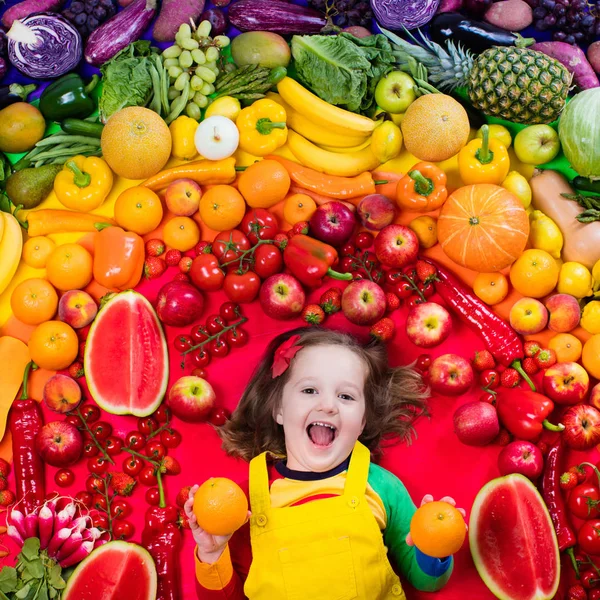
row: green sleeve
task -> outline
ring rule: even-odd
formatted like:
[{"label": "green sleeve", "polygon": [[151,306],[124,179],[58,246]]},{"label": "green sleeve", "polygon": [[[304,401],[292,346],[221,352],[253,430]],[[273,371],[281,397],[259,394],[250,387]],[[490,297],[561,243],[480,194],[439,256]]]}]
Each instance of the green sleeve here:
[{"label": "green sleeve", "polygon": [[402,482],[394,474],[371,462],[368,479],[368,483],[381,499],[387,515],[387,525],[383,534],[390,561],[398,568],[400,575],[407,579],[414,588],[424,591],[436,591],[442,588],[447,582],[453,570],[453,558],[449,568],[438,577],[431,576],[422,571],[417,562],[415,548],[407,545],[405,539],[410,530],[410,523],[416,507]]}]

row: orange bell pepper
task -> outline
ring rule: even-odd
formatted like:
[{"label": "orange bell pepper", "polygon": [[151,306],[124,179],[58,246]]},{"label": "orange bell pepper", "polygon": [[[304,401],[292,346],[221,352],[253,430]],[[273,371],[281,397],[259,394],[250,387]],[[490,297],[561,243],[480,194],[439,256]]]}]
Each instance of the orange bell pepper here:
[{"label": "orange bell pepper", "polygon": [[93,275],[95,280],[103,286],[120,290],[133,289],[138,283],[141,277],[144,263],[145,249],[143,240],[138,234],[124,231],[121,227],[110,227],[102,229],[96,236],[94,247]]},{"label": "orange bell pepper", "polygon": [[425,162],[419,162],[397,183],[396,198],[399,207],[409,211],[428,212],[438,209],[446,201],[448,194],[446,186],[447,178],[445,172],[433,163]]}]

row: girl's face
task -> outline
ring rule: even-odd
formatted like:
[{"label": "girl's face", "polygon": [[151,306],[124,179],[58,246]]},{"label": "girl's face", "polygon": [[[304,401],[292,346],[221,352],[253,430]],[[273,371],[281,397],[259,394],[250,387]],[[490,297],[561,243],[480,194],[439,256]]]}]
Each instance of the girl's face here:
[{"label": "girl's face", "polygon": [[337,466],[349,456],[365,425],[365,407],[364,388],[367,372],[367,366],[356,353],[340,345],[323,345],[303,348],[292,360],[290,377],[284,388],[280,407],[275,416],[278,423],[283,426],[285,439],[288,467],[293,470],[319,472],[325,472]]}]

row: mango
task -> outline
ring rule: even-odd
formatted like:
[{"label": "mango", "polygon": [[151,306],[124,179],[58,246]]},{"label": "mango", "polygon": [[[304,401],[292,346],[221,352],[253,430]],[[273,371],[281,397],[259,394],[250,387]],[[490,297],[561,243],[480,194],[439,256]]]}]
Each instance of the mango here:
[{"label": "mango", "polygon": [[19,102],[8,106],[0,111],[0,151],[8,153],[17,153],[26,152],[32,149],[38,141],[42,139],[46,125],[44,118],[39,110],[35,107],[25,102]]},{"label": "mango", "polygon": [[231,52],[234,62],[239,66],[254,64],[264,67],[273,68],[282,66],[287,67],[291,58],[290,48],[284,38],[278,34],[264,31],[255,31],[243,33],[233,39],[231,43]]}]

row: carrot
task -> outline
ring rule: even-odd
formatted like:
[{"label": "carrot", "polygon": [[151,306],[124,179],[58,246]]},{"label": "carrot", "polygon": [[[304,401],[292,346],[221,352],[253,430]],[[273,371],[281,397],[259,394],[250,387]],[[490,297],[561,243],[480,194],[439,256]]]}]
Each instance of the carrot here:
[{"label": "carrot", "polygon": [[[304,194],[310,196],[319,206],[331,202],[335,200],[330,197],[325,196],[313,191],[302,187],[298,185],[293,184],[290,186],[289,193],[292,194]],[[343,201],[337,200],[347,206],[350,210],[354,212],[356,208],[354,204],[350,202]]]},{"label": "carrot", "polygon": [[217,161],[202,160],[184,164],[168,169],[164,170],[144,181],[141,185],[155,191],[165,188],[175,180],[184,178],[191,179],[199,184],[231,184],[235,179],[236,175],[235,162],[235,158],[229,158]]},{"label": "carrot", "polygon": [[41,210],[32,211],[27,214],[25,226],[30,237],[41,236],[57,233],[80,232],[92,232],[97,230],[97,226],[102,225],[116,225],[115,221],[107,217],[73,211],[57,209],[43,209]]},{"label": "carrot", "polygon": [[4,435],[8,413],[19,390],[23,379],[22,373],[30,359],[28,347],[21,341],[9,336],[0,337],[0,363],[3,367],[0,371],[0,439]]},{"label": "carrot", "polygon": [[373,171],[372,175],[375,180],[383,181],[387,181],[387,183],[376,185],[376,193],[384,195],[393,202],[396,203],[396,194],[397,182],[405,175],[402,173],[377,171]]}]

